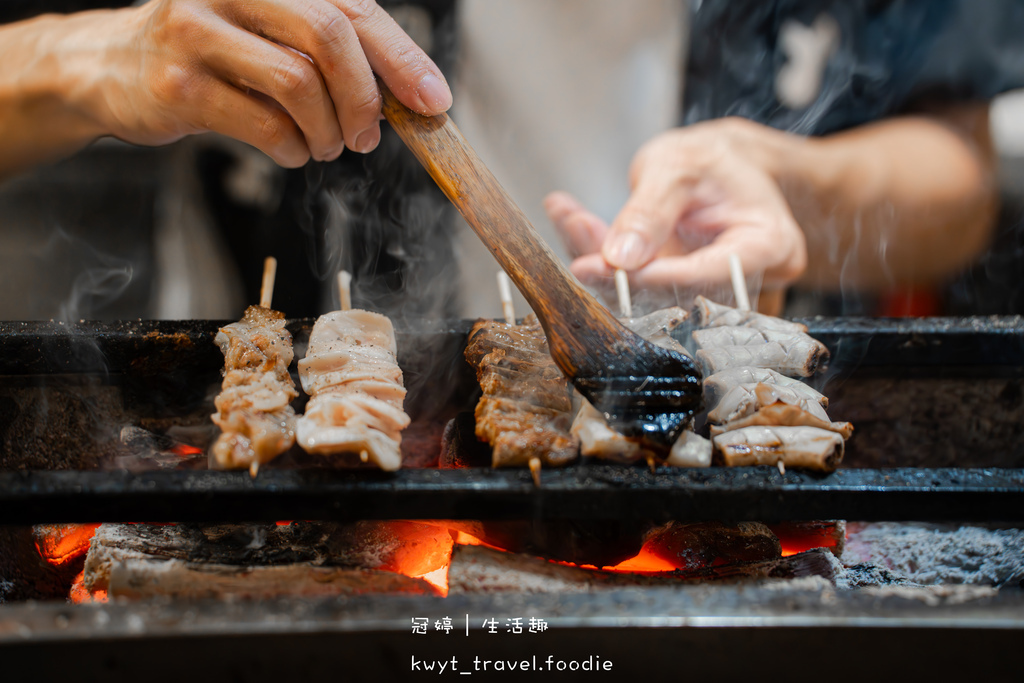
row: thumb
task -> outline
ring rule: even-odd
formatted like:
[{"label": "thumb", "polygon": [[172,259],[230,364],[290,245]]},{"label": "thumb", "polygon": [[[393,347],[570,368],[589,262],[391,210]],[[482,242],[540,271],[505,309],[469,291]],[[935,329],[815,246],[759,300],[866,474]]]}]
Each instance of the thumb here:
[{"label": "thumb", "polygon": [[603,257],[613,267],[630,271],[638,269],[649,263],[672,234],[680,218],[690,202],[690,185],[681,173],[678,164],[671,165],[653,160],[633,169],[635,182],[631,196],[612,224],[602,250]]}]

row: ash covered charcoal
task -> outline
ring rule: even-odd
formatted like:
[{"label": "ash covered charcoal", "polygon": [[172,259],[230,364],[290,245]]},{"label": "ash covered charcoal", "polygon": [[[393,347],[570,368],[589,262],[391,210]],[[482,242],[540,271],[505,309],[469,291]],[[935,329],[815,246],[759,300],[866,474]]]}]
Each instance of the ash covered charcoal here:
[{"label": "ash covered charcoal", "polygon": [[250,306],[242,319],[219,330],[215,339],[225,358],[225,373],[221,392],[214,401],[218,411],[211,418],[224,431],[214,444],[212,451],[219,465],[229,468],[249,468],[254,477],[260,466],[290,448],[295,439],[295,414],[290,404],[298,394],[288,371],[293,355],[291,333],[286,329],[284,316],[281,312],[260,306]]},{"label": "ash covered charcoal", "polygon": [[298,364],[300,379],[304,390],[312,396],[297,424],[298,442],[306,452],[321,454],[352,453],[386,471],[394,471],[402,466],[401,433],[411,421],[403,406],[406,393],[401,369],[397,362],[397,346],[392,322],[383,315],[365,310],[354,309],[335,311],[320,317],[311,331],[307,355]]},{"label": "ash covered charcoal", "polygon": [[492,466],[499,467],[531,465],[531,460],[550,466],[567,465],[578,457],[578,441],[570,432],[572,403],[569,383],[551,358],[543,331],[535,317],[529,316],[522,325],[512,325],[502,322],[480,320],[473,326],[465,352],[466,359],[477,371],[477,377],[483,393],[475,409],[477,437],[492,446]]},{"label": "ash covered charcoal", "polygon": [[842,556],[843,563],[853,568],[882,567],[892,575],[904,579],[893,583],[912,582],[921,585],[960,584],[1015,587],[1024,586],[1024,529],[1008,527],[1003,528],[945,523],[902,523],[885,522],[881,523],[848,523],[848,540]]},{"label": "ash covered charcoal", "polygon": [[416,522],[366,522],[347,524],[312,522],[293,522],[289,524],[152,525],[142,524],[103,524],[92,540],[85,564],[84,585],[90,592],[107,591],[110,597],[145,598],[168,596],[183,598],[223,598],[228,596],[262,598],[286,595],[329,595],[363,593],[432,593],[434,588],[420,579],[410,578],[441,568],[449,562],[453,541],[446,530]]}]

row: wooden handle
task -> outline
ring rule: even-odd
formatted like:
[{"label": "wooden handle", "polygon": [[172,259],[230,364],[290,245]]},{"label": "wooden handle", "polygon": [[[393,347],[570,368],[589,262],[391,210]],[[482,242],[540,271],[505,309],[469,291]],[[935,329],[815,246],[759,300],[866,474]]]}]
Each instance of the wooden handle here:
[{"label": "wooden handle", "polygon": [[620,347],[625,337],[633,336],[579,282],[563,265],[482,162],[447,115],[424,117],[408,109],[381,83],[384,116],[480,238],[522,293],[537,315],[547,335],[553,358],[569,377],[603,375],[612,369],[607,366],[607,354]]}]

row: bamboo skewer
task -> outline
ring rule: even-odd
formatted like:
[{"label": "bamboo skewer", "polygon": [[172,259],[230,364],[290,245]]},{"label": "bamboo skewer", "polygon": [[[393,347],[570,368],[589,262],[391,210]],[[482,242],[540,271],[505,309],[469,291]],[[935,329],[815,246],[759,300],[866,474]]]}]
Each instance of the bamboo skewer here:
[{"label": "bamboo skewer", "polygon": [[539,457],[533,456],[535,457],[530,458],[528,462],[529,469],[535,486],[539,487],[541,484],[540,476],[541,472],[542,463]]},{"label": "bamboo skewer", "polygon": [[514,325],[516,320],[511,290],[511,283],[508,277],[504,271],[497,271],[497,279],[500,299],[502,304],[503,315],[507,324]]},{"label": "bamboo skewer", "polygon": [[739,257],[736,253],[729,253],[729,266],[732,285],[737,306],[737,309],[750,312],[751,308],[741,261]]},{"label": "bamboo skewer", "polygon": [[632,310],[631,297],[627,272],[620,268],[615,270],[614,277],[621,315],[625,318],[632,318]]},{"label": "bamboo skewer", "polygon": [[277,266],[276,258],[269,256],[265,259],[259,305],[264,308],[271,308],[273,293],[275,282]]},{"label": "bamboo skewer", "polygon": [[340,270],[337,276],[337,281],[341,310],[349,310],[352,308],[351,293],[351,283],[352,277],[350,273],[344,270]]}]

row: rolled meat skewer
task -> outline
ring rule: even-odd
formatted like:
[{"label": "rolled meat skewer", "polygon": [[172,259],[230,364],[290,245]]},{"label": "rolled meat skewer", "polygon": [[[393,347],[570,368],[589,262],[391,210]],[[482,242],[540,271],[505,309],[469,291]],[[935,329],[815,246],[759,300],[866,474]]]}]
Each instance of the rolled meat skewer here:
[{"label": "rolled meat skewer", "polygon": [[734,345],[704,348],[697,351],[696,358],[707,376],[728,369],[749,366],[774,370],[785,375],[808,377],[823,369],[828,360],[828,353],[825,347],[815,340],[809,338],[810,342],[796,338],[791,341],[774,341],[748,346]]},{"label": "rolled meat skewer", "polygon": [[828,420],[827,414],[814,395],[818,393],[804,385],[800,385],[803,389],[793,386],[784,386],[765,383],[736,384],[708,414],[708,420],[714,424],[722,424],[746,417],[763,408],[779,402],[796,406],[823,420]]},{"label": "rolled meat skewer", "polygon": [[694,300],[693,314],[696,325],[702,328],[709,328],[723,326],[738,326],[749,327],[761,330],[772,330],[786,332],[796,332],[807,333],[807,327],[803,324],[790,321],[748,310],[742,310],[713,302],[702,296],[697,296]]},{"label": "rolled meat skewer", "polygon": [[298,364],[300,380],[304,390],[311,395],[304,415],[297,422],[297,440],[306,452],[321,454],[356,453],[362,462],[371,462],[382,470],[393,471],[401,467],[401,433],[411,420],[403,409],[405,394],[402,372],[397,362],[397,347],[392,323],[386,316],[366,310],[352,309],[331,312],[320,317],[311,332],[307,354]]},{"label": "rolled meat skewer", "polygon": [[777,402],[762,408],[751,414],[720,425],[710,425],[710,436],[715,437],[723,433],[751,426],[776,426],[809,427],[831,431],[840,435],[843,439],[847,439],[852,435],[853,427],[850,422],[832,422],[827,417],[823,418],[805,410],[798,406],[781,402]]},{"label": "rolled meat skewer", "polygon": [[751,426],[721,434],[713,439],[715,453],[727,466],[776,465],[781,461],[787,467],[799,467],[821,471],[833,471],[841,460],[844,452],[844,439],[835,432],[809,427],[769,426]]},{"label": "rolled meat skewer", "polygon": [[737,386],[762,383],[786,388],[804,399],[814,400],[820,404],[822,408],[828,408],[828,398],[799,380],[785,376],[771,369],[746,366],[741,366],[726,369],[706,377],[703,386],[706,405],[713,410],[723,401],[725,396]]},{"label": "rolled meat skewer", "polygon": [[699,347],[696,356],[707,372],[704,387],[706,404],[710,406],[708,420],[716,457],[726,466],[777,465],[783,473],[786,467],[801,467],[825,471],[832,471],[843,457],[844,439],[851,437],[853,427],[849,422],[832,422],[825,411],[829,401],[814,389],[785,375],[807,377],[822,369],[829,359],[828,348],[807,334],[805,326],[765,315],[728,307],[697,297],[693,314],[704,328],[694,331],[692,336]]},{"label": "rolled meat skewer", "polygon": [[291,447],[295,439],[295,414],[290,403],[298,395],[288,370],[293,357],[291,333],[286,329],[284,314],[270,308],[270,294],[276,262],[268,258],[261,305],[249,307],[240,321],[221,328],[214,339],[225,356],[225,372],[221,392],[215,400],[217,411],[211,419],[223,431],[212,447],[213,455],[219,465],[226,468],[248,468],[254,477],[260,466]]}]

